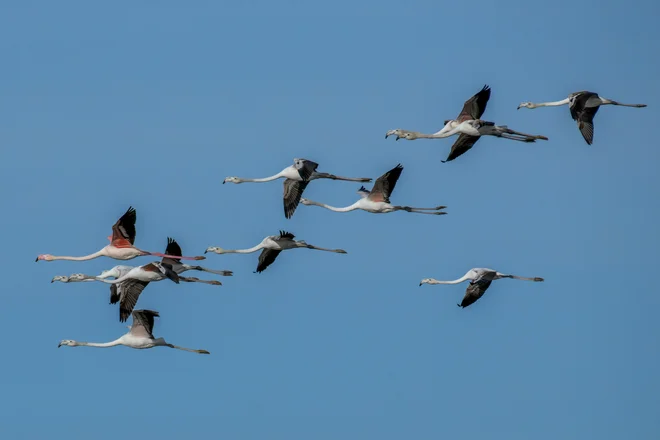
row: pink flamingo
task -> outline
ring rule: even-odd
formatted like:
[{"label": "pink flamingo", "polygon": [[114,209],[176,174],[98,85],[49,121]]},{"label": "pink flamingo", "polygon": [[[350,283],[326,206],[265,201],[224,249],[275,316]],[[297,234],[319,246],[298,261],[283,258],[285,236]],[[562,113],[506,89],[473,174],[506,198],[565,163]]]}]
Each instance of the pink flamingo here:
[{"label": "pink flamingo", "polygon": [[201,256],[192,257],[184,256],[169,255],[161,253],[144,251],[134,246],[136,231],[135,227],[136,217],[136,210],[130,206],[124,215],[112,226],[113,235],[107,237],[111,244],[106,246],[97,252],[89,255],[79,257],[65,256],[55,256],[48,254],[43,254],[38,256],[35,261],[43,260],[47,261],[60,260],[81,261],[94,259],[103,256],[118,260],[130,260],[140,256],[155,256],[174,259],[199,260],[203,260],[207,257]]}]

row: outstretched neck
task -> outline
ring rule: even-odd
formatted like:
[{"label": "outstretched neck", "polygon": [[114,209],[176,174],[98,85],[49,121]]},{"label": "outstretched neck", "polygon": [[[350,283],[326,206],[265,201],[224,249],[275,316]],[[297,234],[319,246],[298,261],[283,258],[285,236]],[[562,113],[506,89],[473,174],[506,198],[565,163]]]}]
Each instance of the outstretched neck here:
[{"label": "outstretched neck", "polygon": [[308,204],[319,206],[332,211],[337,212],[347,212],[352,211],[358,209],[358,203],[345,207],[335,207],[325,204],[317,202],[311,201],[309,201]]},{"label": "outstretched neck", "polygon": [[448,281],[441,281],[433,279],[429,279],[428,284],[459,284],[471,278],[471,277],[469,273],[464,276],[456,280]]},{"label": "outstretched neck", "polygon": [[85,342],[76,342],[76,344],[80,346],[84,346],[100,348],[106,348],[121,345],[121,338],[118,339],[110,342],[103,343]]},{"label": "outstretched neck", "polygon": [[536,103],[532,103],[532,108],[540,107],[559,106],[565,105],[569,103],[569,98],[567,98],[559,101]]},{"label": "outstretched neck", "polygon": [[263,248],[263,246],[260,242],[260,244],[251,248],[247,249],[226,250],[223,250],[222,253],[238,253],[243,254],[252,253],[257,251]]},{"label": "outstretched neck", "polygon": [[416,132],[413,132],[414,136],[419,139],[435,139],[442,138],[450,136],[444,131],[446,127],[444,128],[438,132],[432,134],[428,134]]},{"label": "outstretched neck", "polygon": [[104,248],[99,251],[89,255],[79,257],[69,256],[53,256],[52,255],[51,260],[57,260],[78,261],[82,261],[94,259],[106,255],[106,249]]},{"label": "outstretched neck", "polygon": [[257,182],[255,183],[263,182],[267,182],[275,180],[281,177],[283,177],[281,172],[277,174],[269,177],[263,178],[253,178],[255,179],[247,178],[239,178],[238,180],[241,182]]}]

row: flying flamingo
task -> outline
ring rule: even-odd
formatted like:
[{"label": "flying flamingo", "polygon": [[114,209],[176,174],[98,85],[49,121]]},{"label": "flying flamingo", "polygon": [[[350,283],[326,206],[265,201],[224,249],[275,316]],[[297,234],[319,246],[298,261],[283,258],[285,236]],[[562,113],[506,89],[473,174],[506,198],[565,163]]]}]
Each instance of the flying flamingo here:
[{"label": "flying flamingo", "polygon": [[400,129],[391,130],[387,132],[385,138],[395,134],[397,142],[400,138],[408,140],[423,139],[434,139],[445,138],[457,133],[461,133],[453,145],[447,159],[441,162],[445,163],[453,160],[470,150],[480,137],[486,135],[500,137],[512,140],[526,142],[534,142],[538,139],[549,140],[544,136],[530,135],[512,130],[505,126],[498,126],[491,122],[484,121],[480,119],[485,111],[492,90],[486,84],[482,89],[466,101],[461,112],[455,120],[445,120],[443,129],[433,134],[426,134]]},{"label": "flying flamingo", "polygon": [[464,297],[461,304],[456,304],[460,307],[467,307],[475,302],[482,297],[493,281],[498,279],[507,278],[538,282],[543,282],[544,278],[536,277],[530,278],[507,274],[500,273],[492,269],[484,268],[473,268],[466,273],[463,277],[452,281],[439,281],[432,278],[427,278],[422,280],[419,285],[426,284],[458,284],[467,280],[470,280]]},{"label": "flying flamingo", "polygon": [[223,184],[229,182],[237,184],[245,182],[266,182],[275,180],[281,178],[285,178],[283,185],[284,192],[283,194],[284,212],[287,219],[292,217],[298,205],[303,192],[311,181],[317,179],[327,179],[360,182],[371,182],[372,178],[352,178],[342,177],[331,174],[317,172],[318,163],[305,159],[294,158],[294,164],[284,169],[277,174],[269,177],[258,179],[251,179],[235,177],[228,177],[224,179]]},{"label": "flying flamingo", "polygon": [[587,144],[592,145],[594,134],[593,120],[601,105],[612,105],[641,108],[646,107],[646,104],[626,104],[604,98],[593,92],[585,91],[581,91],[569,94],[567,98],[559,101],[538,103],[522,102],[517,109],[524,108],[534,109],[538,107],[551,106],[560,106],[568,104],[572,119],[577,122],[577,126]]},{"label": "flying flamingo", "polygon": [[147,349],[160,346],[164,346],[177,349],[202,354],[211,354],[206,350],[202,350],[186,348],[167,343],[162,337],[156,338],[152,334],[155,318],[160,316],[158,312],[149,310],[136,310],[132,312],[133,318],[133,322],[128,333],[113,341],[105,343],[100,343],[80,342],[72,340],[63,340],[58,344],[58,348],[62,346],[69,346],[73,347],[80,346],[84,346],[104,348],[122,345],[132,348],[139,349]]},{"label": "flying flamingo", "polygon": [[48,254],[43,254],[38,256],[35,261],[44,260],[44,261],[63,260],[80,261],[89,260],[104,256],[118,260],[129,260],[141,256],[175,257],[180,259],[193,260],[202,260],[206,258],[203,256],[187,257],[189,256],[173,256],[160,253],[144,251],[135,247],[134,244],[136,233],[135,225],[136,221],[136,211],[131,206],[125,213],[112,227],[113,235],[108,237],[110,245],[106,246],[97,252],[89,255],[80,257],[62,256],[55,256]]},{"label": "flying flamingo", "polygon": [[218,247],[208,247],[205,252],[213,252],[218,254],[233,253],[252,253],[257,251],[263,249],[259,257],[256,273],[260,273],[273,263],[281,251],[290,249],[303,248],[346,254],[347,252],[341,249],[327,249],[310,245],[303,241],[294,240],[295,236],[291,232],[280,231],[280,234],[266,237],[257,245],[249,249],[237,250],[229,250]]},{"label": "flying flamingo", "polygon": [[371,191],[369,191],[362,186],[357,192],[362,198],[350,206],[339,208],[302,198],[301,203],[305,205],[316,205],[337,212],[347,212],[359,209],[373,213],[388,213],[398,211],[403,211],[423,214],[440,215],[448,214],[445,212],[424,212],[427,211],[438,211],[446,208],[446,206],[438,206],[434,208],[417,208],[406,206],[397,206],[390,204],[390,197],[401,174],[403,169],[402,165],[398,164],[397,166],[384,174],[377,179]]}]

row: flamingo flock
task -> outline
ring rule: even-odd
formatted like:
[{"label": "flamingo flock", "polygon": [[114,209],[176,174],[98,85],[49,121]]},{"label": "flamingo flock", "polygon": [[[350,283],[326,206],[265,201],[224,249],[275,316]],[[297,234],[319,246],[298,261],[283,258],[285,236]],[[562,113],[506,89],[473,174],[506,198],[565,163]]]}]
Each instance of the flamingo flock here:
[{"label": "flamingo flock", "polygon": [[[119,322],[125,322],[131,315],[133,319],[129,332],[111,342],[97,343],[62,340],[58,346],[112,347],[122,345],[137,349],[145,349],[162,346],[202,354],[211,354],[206,350],[179,347],[153,335],[153,327],[159,312],[151,310],[135,310],[138,301],[148,284],[164,281],[179,285],[183,282],[222,286],[220,280],[206,280],[180,275],[187,271],[197,271],[223,276],[234,276],[232,271],[209,269],[205,267],[183,263],[182,260],[204,261],[205,256],[184,256],[178,241],[168,236],[164,253],[145,251],[135,246],[137,212],[132,206],[112,225],[112,235],[107,237],[110,244],[91,254],[82,256],[57,256],[49,254],[38,254],[36,261],[52,262],[57,260],[84,261],[104,257],[122,261],[132,260],[138,257],[160,257],[161,261],[153,261],[137,266],[117,265],[95,276],[81,273],[54,276],[50,283],[108,283],[110,290],[109,301],[111,305],[118,304]],[[263,183],[283,179],[283,209],[285,219],[291,219],[300,205],[315,206],[341,213],[360,210],[376,214],[403,212],[438,216],[448,214],[444,205],[425,208],[392,204],[390,199],[404,168],[400,163],[377,178],[370,191],[363,186],[356,190],[361,199],[346,207],[335,207],[302,197],[310,182],[319,179],[365,183],[373,181],[368,177],[345,177],[318,171],[319,163],[303,158],[293,158],[293,164],[276,174],[265,178],[252,178],[226,177],[222,183]],[[482,119],[491,96],[491,88],[486,85],[466,101],[456,119],[445,119],[443,128],[431,135],[397,128],[386,132],[385,139],[393,135],[397,140],[442,139],[457,136],[443,164],[453,161],[471,150],[481,137],[489,136],[532,144],[538,140],[549,140],[547,136],[527,134]],[[602,97],[595,92],[581,91],[570,94],[560,101],[535,103],[522,102],[517,109],[568,105],[571,116],[587,144],[592,145],[594,141],[594,117],[601,106],[608,105],[642,108],[646,104],[626,104]],[[320,247],[295,238],[293,233],[281,229],[278,234],[265,237],[255,246],[244,249],[226,249],[210,245],[203,253],[226,254],[248,254],[260,251],[255,273],[261,273],[272,265],[283,250],[307,249],[347,255],[345,250]],[[457,284],[469,281],[462,301],[457,304],[460,308],[468,307],[483,297],[493,281],[507,278],[543,283],[542,277],[525,277],[504,273],[488,268],[472,268],[463,277],[450,281],[440,281],[433,278],[424,278],[418,285]]]}]

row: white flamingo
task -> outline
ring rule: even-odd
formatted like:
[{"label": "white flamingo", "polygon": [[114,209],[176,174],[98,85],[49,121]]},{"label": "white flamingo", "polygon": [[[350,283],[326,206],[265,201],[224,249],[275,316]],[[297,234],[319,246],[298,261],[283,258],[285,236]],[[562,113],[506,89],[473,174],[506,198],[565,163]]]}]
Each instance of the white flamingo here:
[{"label": "white flamingo", "polygon": [[426,278],[421,281],[419,285],[428,284],[458,284],[468,280],[470,281],[463,299],[461,303],[456,305],[460,307],[466,307],[472,304],[482,297],[492,282],[498,279],[507,278],[537,282],[541,282],[545,279],[538,277],[529,278],[508,274],[504,274],[488,268],[472,268],[464,276],[456,280],[450,281],[441,281],[431,278]]},{"label": "white flamingo", "polygon": [[577,126],[587,144],[592,145],[594,134],[593,120],[601,105],[615,105],[620,106],[642,108],[648,106],[645,104],[625,104],[599,96],[597,93],[586,91],[580,91],[569,94],[567,98],[559,101],[551,102],[534,103],[530,102],[522,102],[517,109],[524,108],[534,109],[539,107],[560,106],[569,104],[569,108],[572,119],[577,122]]},{"label": "white flamingo", "polygon": [[350,178],[333,175],[333,174],[317,172],[318,163],[306,159],[294,158],[294,164],[284,169],[271,177],[253,179],[234,177],[228,177],[224,179],[223,184],[229,182],[237,184],[248,182],[269,182],[281,178],[285,178],[283,185],[284,192],[283,194],[284,212],[287,219],[292,217],[298,205],[303,192],[311,181],[317,179],[326,179],[359,182],[371,182],[372,178]]},{"label": "white flamingo", "polygon": [[133,318],[133,322],[128,333],[113,341],[104,343],[81,342],[73,340],[63,340],[58,344],[58,348],[62,346],[72,346],[70,347],[83,346],[105,348],[121,345],[136,349],[147,349],[162,346],[202,354],[211,354],[206,350],[185,348],[168,343],[163,337],[155,338],[152,333],[155,317],[159,317],[159,312],[148,310],[136,310],[132,312]]},{"label": "white flamingo", "polygon": [[243,254],[252,253],[263,249],[260,255],[256,272],[260,273],[273,263],[282,250],[286,250],[300,248],[304,248],[337,253],[346,254],[347,252],[341,249],[331,249],[323,248],[311,245],[302,240],[294,240],[295,236],[291,232],[280,231],[280,234],[266,237],[257,245],[249,249],[233,250],[224,249],[219,247],[208,247],[205,252],[213,252],[218,254],[233,253],[239,253]]},{"label": "white flamingo", "polygon": [[[41,260],[48,261],[60,260],[81,261],[94,259],[103,256],[118,260],[129,260],[141,256],[149,256],[172,257],[172,256],[160,253],[145,251],[141,250],[134,246],[136,231],[135,225],[136,221],[136,212],[134,208],[130,207],[125,213],[112,227],[113,235],[106,238],[110,241],[110,245],[106,246],[97,252],[86,256],[77,257],[69,256],[55,256],[48,254],[41,254],[36,259],[37,262]],[[204,256],[189,257],[187,256],[183,257],[179,256],[178,258],[189,260],[204,260]]]},{"label": "white flamingo", "polygon": [[339,208],[302,198],[301,203],[305,205],[316,205],[335,212],[349,212],[355,210],[363,210],[372,213],[388,213],[398,211],[402,211],[434,215],[444,215],[448,213],[444,212],[425,212],[428,211],[439,211],[446,208],[446,206],[439,206],[432,208],[417,208],[413,207],[392,205],[389,198],[402,172],[403,168],[400,164],[384,174],[377,179],[371,191],[363,187],[358,190],[358,193],[362,198],[350,206]]},{"label": "white flamingo", "polygon": [[[537,139],[549,140],[544,136],[530,135],[512,130],[505,126],[498,126],[491,122],[481,121],[481,117],[485,111],[491,94],[491,90],[486,84],[482,89],[465,102],[462,110],[455,120],[445,120],[443,129],[433,134],[427,134],[401,129],[395,129],[387,132],[385,138],[395,134],[397,142],[400,138],[408,140],[423,139],[434,139],[445,138],[454,134],[461,133],[453,145],[447,159],[443,163],[451,161],[466,153],[478,141],[481,136],[489,135],[524,142],[533,142]],[[478,121],[471,124],[462,125],[469,121]]]}]

